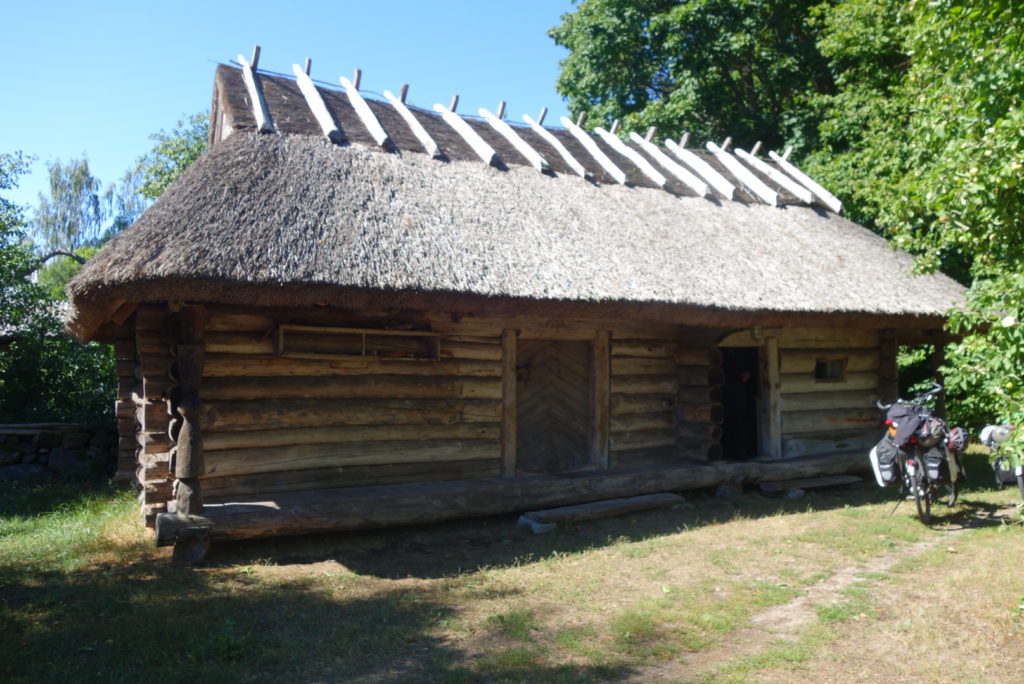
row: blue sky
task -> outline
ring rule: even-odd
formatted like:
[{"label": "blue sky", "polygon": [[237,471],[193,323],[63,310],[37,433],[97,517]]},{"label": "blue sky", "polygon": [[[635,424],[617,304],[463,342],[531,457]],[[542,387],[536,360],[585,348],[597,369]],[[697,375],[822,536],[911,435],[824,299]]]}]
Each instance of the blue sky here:
[{"label": "blue sky", "polygon": [[410,83],[409,102],[426,108],[460,94],[459,113],[475,113],[480,106],[493,110],[501,99],[508,102],[507,118],[520,122],[523,112],[535,117],[543,106],[550,108],[548,122],[556,122],[567,110],[554,88],[560,60],[567,54],[546,35],[573,6],[571,0],[520,0],[500,3],[481,0],[356,0],[277,2],[219,0],[212,2],[36,2],[6,3],[0,58],[7,84],[0,105],[0,151],[20,150],[37,158],[17,190],[5,194],[11,200],[35,207],[39,191],[46,190],[46,162],[87,156],[93,174],[106,184],[114,182],[152,145],[149,135],[162,129],[169,131],[182,116],[209,109],[215,64],[251,54],[254,44],[262,45],[260,68],[291,74],[291,65],[311,57],[313,79],[337,84],[339,75],[351,78],[356,66],[363,70],[361,89],[371,94]]}]

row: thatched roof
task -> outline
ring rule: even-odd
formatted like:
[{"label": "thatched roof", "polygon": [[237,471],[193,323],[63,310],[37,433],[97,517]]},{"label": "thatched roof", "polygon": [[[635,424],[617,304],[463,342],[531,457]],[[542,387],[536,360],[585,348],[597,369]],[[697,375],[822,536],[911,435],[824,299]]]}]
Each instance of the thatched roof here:
[{"label": "thatched roof", "polygon": [[912,276],[910,255],[892,249],[884,239],[836,214],[793,202],[775,208],[741,196],[738,201],[699,197],[683,188],[658,188],[639,179],[630,186],[585,179],[557,167],[556,154],[548,155],[555,173],[539,174],[510,148],[498,152],[507,163],[486,166],[454,138],[440,142],[448,161],[430,159],[400,121],[378,115],[396,146],[387,152],[374,145],[341,95],[325,93],[349,143],[333,144],[302,116],[301,99],[275,90],[296,86],[285,79],[261,78],[278,133],[257,135],[237,69],[219,68],[214,111],[233,133],[191,166],[139,220],[91,260],[69,287],[73,307],[68,327],[86,338],[123,302],[189,301],[288,306],[315,305],[451,309],[498,306],[658,317],[690,322],[765,320],[765,316],[865,316],[930,326],[962,297],[962,288],[944,275]]}]

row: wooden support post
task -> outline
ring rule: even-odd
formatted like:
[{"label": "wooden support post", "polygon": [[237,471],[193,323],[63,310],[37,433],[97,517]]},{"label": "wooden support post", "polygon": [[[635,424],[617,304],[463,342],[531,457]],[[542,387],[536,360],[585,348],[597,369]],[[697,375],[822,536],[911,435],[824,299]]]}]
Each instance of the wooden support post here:
[{"label": "wooden support post", "polygon": [[502,477],[514,477],[516,473],[516,441],[517,433],[516,378],[516,346],[517,330],[505,329],[502,334],[502,432],[501,443],[502,465],[501,469]]},{"label": "wooden support post", "polygon": [[774,337],[766,337],[762,350],[762,372],[765,408],[762,415],[765,421],[765,443],[763,447],[765,454],[769,459],[777,460],[782,458],[782,431],[781,402],[778,340]]},{"label": "wooden support post", "polygon": [[198,515],[203,509],[199,478],[204,472],[204,466],[201,423],[202,405],[199,396],[199,387],[202,374],[204,352],[203,336],[206,314],[204,307],[186,306],[177,314],[178,340],[175,350],[178,383],[175,410],[181,425],[174,450],[174,474],[177,479],[175,487],[176,513],[181,516]]},{"label": "wooden support post", "polygon": [[593,359],[592,400],[593,421],[590,450],[595,464],[600,469],[609,469],[610,413],[610,377],[611,373],[610,346],[610,331],[600,330],[595,335],[593,346]]}]

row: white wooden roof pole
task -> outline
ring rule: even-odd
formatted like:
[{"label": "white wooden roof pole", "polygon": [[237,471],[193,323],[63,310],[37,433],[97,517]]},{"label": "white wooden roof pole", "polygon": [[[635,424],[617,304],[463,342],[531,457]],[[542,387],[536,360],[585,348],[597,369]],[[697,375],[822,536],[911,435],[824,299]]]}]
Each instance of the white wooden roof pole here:
[{"label": "white wooden roof pole", "polygon": [[748,189],[760,200],[772,206],[779,206],[778,194],[766,185],[755,176],[734,157],[714,143],[708,142],[705,147],[714,154],[716,159],[720,162]]},{"label": "white wooden roof pole", "polygon": [[684,147],[687,137],[685,133],[679,144],[672,140],[666,140],[666,146],[676,157],[690,168],[701,178],[706,181],[709,185],[726,198],[732,200],[735,196],[735,186],[698,156]]},{"label": "white wooden roof pole", "polygon": [[798,169],[784,158],[773,151],[769,151],[769,157],[775,161],[784,171],[813,193],[826,207],[837,214],[842,212],[842,202],[805,174]]},{"label": "white wooden roof pole", "polygon": [[548,171],[550,167],[544,157],[531,147],[526,141],[521,138],[515,130],[498,116],[483,108],[479,108],[479,113],[493,128],[507,140],[540,172]]},{"label": "white wooden roof pole", "polygon": [[[339,143],[343,142],[344,138],[333,117],[327,108],[321,95],[314,84],[307,71],[293,63],[292,67],[298,85],[312,114],[319,124],[324,135],[333,142]],[[307,69],[310,61],[307,58]]]},{"label": "white wooden roof pole", "polygon": [[397,97],[388,90],[382,91],[385,97],[408,125],[427,153],[433,158],[442,157],[439,147],[412,112],[408,108],[404,102],[408,89],[408,84],[403,84],[401,91],[401,98]]},{"label": "white wooden roof pole", "polygon": [[242,68],[242,74],[253,108],[253,112],[258,131],[262,133],[274,133],[274,128],[261,87],[258,82],[255,70],[260,54],[260,46],[256,45],[254,50],[252,64],[241,55],[237,55],[237,59]]},{"label": "white wooden roof pole", "polygon": [[[626,184],[626,174],[613,163],[600,149],[588,133],[579,126],[566,117],[562,116],[560,120],[563,125],[584,147],[588,152],[611,177],[617,182],[621,184]],[[581,119],[586,118],[581,115]]]},{"label": "white wooden roof pole", "polygon": [[[389,137],[358,90],[358,86],[344,77],[340,77],[340,83],[345,89],[350,103],[364,125],[379,146],[387,147],[390,141]],[[359,69],[355,73],[360,74]]]},{"label": "white wooden roof pole", "polygon": [[[440,104],[434,104],[433,109],[441,115],[442,119],[458,133],[484,162],[489,165],[497,158],[497,154],[489,144],[485,141],[459,116],[450,109]],[[452,102],[457,104],[457,95]]]},{"label": "white wooden roof pole", "polygon": [[656,145],[652,143],[650,139],[641,136],[635,132],[631,132],[630,137],[636,143],[650,156],[679,180],[700,196],[706,196],[710,191],[708,185],[703,181],[688,171],[668,156]]},{"label": "white wooden roof pole", "polygon": [[[532,130],[540,136],[553,147],[562,157],[570,168],[580,176],[586,178],[587,174],[585,167],[577,160],[572,155],[564,145],[547,129],[543,127],[539,121],[535,121],[528,115],[524,114],[522,118],[526,123],[530,125]],[[543,109],[541,119],[546,113],[546,109]]]},{"label": "white wooden roof pole", "polygon": [[641,155],[627,145],[616,135],[600,127],[596,127],[594,130],[610,147],[627,158],[635,164],[639,170],[647,176],[660,187],[664,187],[667,183],[667,178],[656,169]]},{"label": "white wooden roof pole", "polygon": [[736,156],[755,170],[767,176],[803,202],[810,205],[813,201],[813,197],[810,191],[792,179],[756,157],[752,154],[737,148],[735,152]]}]

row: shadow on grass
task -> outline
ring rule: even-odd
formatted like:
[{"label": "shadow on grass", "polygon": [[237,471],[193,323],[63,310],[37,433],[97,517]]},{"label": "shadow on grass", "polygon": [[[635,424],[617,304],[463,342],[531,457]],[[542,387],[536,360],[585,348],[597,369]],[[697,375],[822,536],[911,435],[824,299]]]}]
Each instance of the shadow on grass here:
[{"label": "shadow on grass", "polygon": [[393,579],[410,577],[429,579],[456,576],[477,569],[511,567],[557,556],[573,554],[626,541],[641,541],[738,519],[749,519],[885,502],[891,492],[880,490],[871,483],[863,482],[850,487],[815,489],[799,499],[765,498],[753,486],[742,496],[727,500],[716,498],[708,491],[686,492],[686,502],[673,508],[635,513],[620,517],[595,520],[560,528],[548,534],[536,535],[517,524],[518,514],[495,516],[399,528],[243,541],[213,545],[207,563],[224,566],[243,565],[260,559],[283,565],[335,560],[358,574]]},{"label": "shadow on grass", "polygon": [[126,681],[206,682],[245,681],[450,682],[516,681],[575,682],[602,681],[627,674],[627,670],[595,666],[546,666],[530,653],[500,652],[479,663],[468,663],[465,655],[432,635],[432,629],[449,616],[450,608],[404,588],[380,588],[370,597],[345,597],[344,585],[313,579],[250,580],[245,575],[174,567],[162,557],[128,565],[116,563],[68,573],[0,567],[0,622],[4,627],[0,646],[0,672],[5,682]]}]

